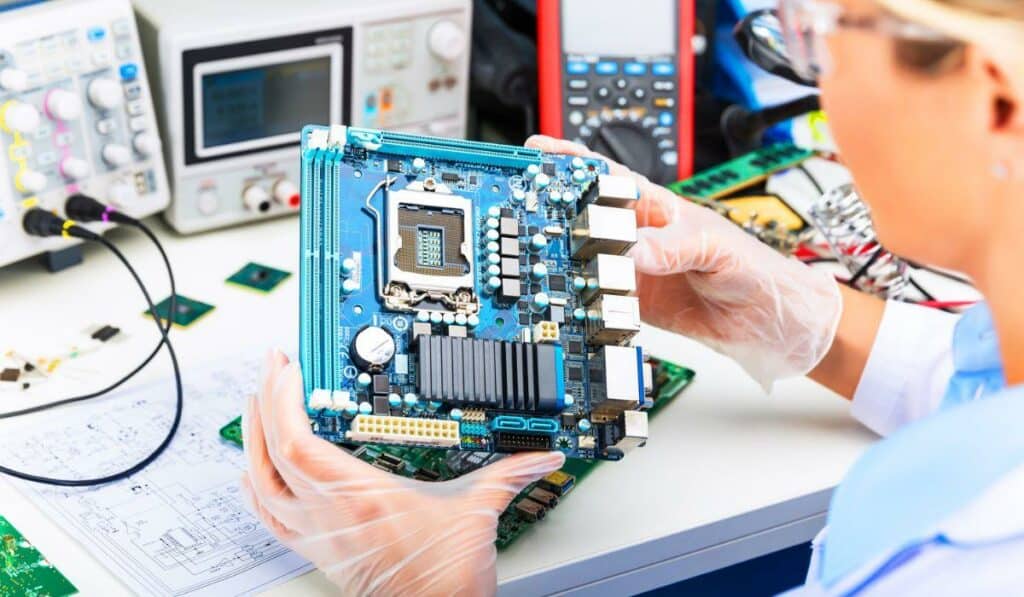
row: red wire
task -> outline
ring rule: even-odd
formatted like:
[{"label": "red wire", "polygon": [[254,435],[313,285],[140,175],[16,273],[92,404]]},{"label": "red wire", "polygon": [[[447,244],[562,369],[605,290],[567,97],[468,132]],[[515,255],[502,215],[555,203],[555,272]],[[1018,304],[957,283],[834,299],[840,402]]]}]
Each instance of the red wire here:
[{"label": "red wire", "polygon": [[941,309],[945,308],[950,309],[954,309],[968,307],[977,304],[977,301],[940,301],[922,301],[915,304],[932,308]]}]

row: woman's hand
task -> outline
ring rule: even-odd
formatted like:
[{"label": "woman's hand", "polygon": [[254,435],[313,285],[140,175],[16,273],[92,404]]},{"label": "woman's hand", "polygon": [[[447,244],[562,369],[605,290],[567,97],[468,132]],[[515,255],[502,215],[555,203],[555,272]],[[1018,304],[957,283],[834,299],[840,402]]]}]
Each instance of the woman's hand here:
[{"label": "woman's hand", "polygon": [[249,471],[243,478],[243,489],[260,519],[282,542],[314,563],[347,595],[492,594],[496,589],[495,546],[497,518],[513,497],[534,480],[561,467],[565,458],[560,452],[516,454],[454,481],[433,483],[416,481],[378,470],[312,434],[304,403],[300,368],[278,352],[268,355],[261,392],[250,402],[243,428]]},{"label": "woman's hand", "polygon": [[775,380],[807,374],[823,359],[833,342],[842,310],[840,291],[834,277],[776,253],[715,212],[686,201],[670,191],[577,144],[535,135],[525,145],[548,152],[596,157],[609,162],[612,174],[636,176],[642,196],[636,208],[639,241],[631,252],[638,274],[638,291],[643,319],[656,326],[690,336],[739,362],[767,390]]}]

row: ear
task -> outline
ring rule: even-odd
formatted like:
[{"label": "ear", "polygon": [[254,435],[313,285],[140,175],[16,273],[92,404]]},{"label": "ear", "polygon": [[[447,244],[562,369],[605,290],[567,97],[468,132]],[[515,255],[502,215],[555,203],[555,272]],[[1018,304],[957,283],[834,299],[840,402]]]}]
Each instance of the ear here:
[{"label": "ear", "polygon": [[1019,137],[1024,142],[1024,75],[1019,68],[1008,68],[1003,61],[985,56],[979,56],[990,96],[990,130],[996,134],[1008,134]]}]

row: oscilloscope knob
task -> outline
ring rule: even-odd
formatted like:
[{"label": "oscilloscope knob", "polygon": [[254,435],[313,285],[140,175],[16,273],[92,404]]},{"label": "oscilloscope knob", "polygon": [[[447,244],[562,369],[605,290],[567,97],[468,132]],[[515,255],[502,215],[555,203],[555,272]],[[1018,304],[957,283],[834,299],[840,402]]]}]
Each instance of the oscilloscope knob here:
[{"label": "oscilloscope knob", "polygon": [[465,51],[467,47],[467,37],[465,31],[451,20],[441,20],[432,26],[428,34],[428,47],[435,56],[442,60],[450,62],[460,57]]},{"label": "oscilloscope knob", "polygon": [[81,114],[81,101],[76,95],[64,89],[53,89],[46,97],[45,103],[47,113],[53,118],[63,121],[72,121],[78,119]]},{"label": "oscilloscope knob", "polygon": [[137,152],[143,156],[148,157],[157,152],[160,146],[159,138],[150,133],[137,133],[133,140],[133,146]]},{"label": "oscilloscope knob", "polygon": [[102,77],[95,79],[89,83],[87,91],[88,96],[91,103],[98,108],[103,109],[110,109],[115,108],[120,105],[123,99],[123,93],[119,84],[110,78]]},{"label": "oscilloscope knob", "polygon": [[13,93],[19,93],[27,89],[28,83],[28,76],[26,72],[15,68],[8,67],[0,70],[0,88]]},{"label": "oscilloscope knob", "polygon": [[34,170],[25,170],[16,175],[15,180],[15,185],[18,190],[25,194],[32,194],[40,192],[46,188],[47,180],[46,176],[42,173]]},{"label": "oscilloscope knob", "polygon": [[79,180],[89,175],[89,165],[87,161],[81,158],[70,156],[61,161],[59,168],[60,173],[67,178],[71,180]]},{"label": "oscilloscope knob", "polygon": [[2,124],[3,128],[11,132],[15,132],[23,134],[31,134],[40,126],[40,115],[35,106],[22,102],[13,101],[2,113]]},{"label": "oscilloscope knob", "polygon": [[102,156],[105,162],[111,166],[116,167],[122,166],[130,162],[132,159],[131,151],[123,145],[117,144],[106,144],[102,150]]}]

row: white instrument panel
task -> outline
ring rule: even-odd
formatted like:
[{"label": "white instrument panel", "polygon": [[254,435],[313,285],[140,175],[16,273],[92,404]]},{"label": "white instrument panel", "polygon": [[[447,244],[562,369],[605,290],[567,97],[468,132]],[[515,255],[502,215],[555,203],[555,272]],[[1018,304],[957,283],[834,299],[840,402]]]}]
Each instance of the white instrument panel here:
[{"label": "white instrument panel", "polygon": [[66,198],[76,192],[86,193],[137,218],[160,211],[168,204],[169,196],[160,140],[131,5],[128,0],[58,0],[5,12],[0,20],[0,160],[0,266],[40,253],[67,248],[78,241],[55,238],[36,238],[23,233],[21,222],[24,212],[35,206],[62,214]]}]

